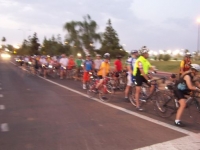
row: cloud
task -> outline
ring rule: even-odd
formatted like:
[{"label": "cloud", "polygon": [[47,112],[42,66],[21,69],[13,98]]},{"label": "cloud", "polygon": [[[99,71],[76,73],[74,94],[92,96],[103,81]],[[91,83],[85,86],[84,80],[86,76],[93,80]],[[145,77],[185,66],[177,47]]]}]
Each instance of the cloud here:
[{"label": "cloud", "polygon": [[[108,19],[111,19],[113,27],[117,32],[120,38],[121,44],[126,44],[126,49],[137,49],[144,45],[150,46],[154,49],[163,49],[169,47],[186,47],[189,49],[195,49],[197,34],[197,25],[195,21],[199,14],[200,16],[200,1],[196,0],[191,1],[189,0],[169,0],[165,1],[157,0],[86,0],[61,0],[57,1],[41,0],[0,0],[0,19],[2,20],[0,26],[0,33],[8,37],[7,40],[19,41],[19,37],[22,37],[22,33],[18,29],[23,29],[26,35],[37,32],[41,42],[44,36],[49,37],[60,33],[63,38],[66,33],[63,29],[63,25],[67,22],[74,20],[77,21],[82,21],[84,16],[88,14],[96,21],[99,26],[99,31],[104,32]],[[27,31],[31,28],[31,32]]]}]

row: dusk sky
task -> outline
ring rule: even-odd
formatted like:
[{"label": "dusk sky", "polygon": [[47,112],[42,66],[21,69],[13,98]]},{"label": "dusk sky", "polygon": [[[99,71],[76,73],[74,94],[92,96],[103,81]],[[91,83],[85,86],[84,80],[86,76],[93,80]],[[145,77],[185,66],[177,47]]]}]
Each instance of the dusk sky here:
[{"label": "dusk sky", "polygon": [[200,17],[200,0],[75,0],[22,0],[0,0],[0,37],[6,36],[7,44],[21,44],[24,37],[26,38],[36,32],[41,42],[42,42],[45,36],[49,38],[54,35],[60,34],[63,40],[67,32],[63,30],[64,24],[73,20],[76,21],[82,21],[84,16],[88,14],[90,15],[92,19],[96,21],[98,25],[98,32],[104,32],[108,19],[111,19],[113,27],[118,33],[121,45],[123,45],[125,49],[129,51],[132,49],[138,49],[145,45],[151,50],[170,49],[188,49],[192,52],[197,50],[198,25],[197,18]]}]

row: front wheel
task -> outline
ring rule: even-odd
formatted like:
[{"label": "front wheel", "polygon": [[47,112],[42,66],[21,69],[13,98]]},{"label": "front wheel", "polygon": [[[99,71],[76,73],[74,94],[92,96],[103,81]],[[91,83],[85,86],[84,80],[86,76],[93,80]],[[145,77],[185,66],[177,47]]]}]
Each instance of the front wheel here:
[{"label": "front wheel", "polygon": [[93,98],[95,95],[95,91],[94,93],[95,87],[95,85],[90,84],[88,85],[87,94],[89,98]]},{"label": "front wheel", "polygon": [[198,100],[194,99],[196,100],[192,100],[188,107],[189,115],[189,117],[194,121],[192,122],[196,123],[200,124],[200,106]]},{"label": "front wheel", "polygon": [[158,91],[160,92],[157,92],[155,96],[156,98],[156,99],[155,103],[157,112],[159,116],[165,118],[169,117],[174,113],[176,112],[175,104],[174,103],[173,98],[166,94],[167,93],[162,92]]}]

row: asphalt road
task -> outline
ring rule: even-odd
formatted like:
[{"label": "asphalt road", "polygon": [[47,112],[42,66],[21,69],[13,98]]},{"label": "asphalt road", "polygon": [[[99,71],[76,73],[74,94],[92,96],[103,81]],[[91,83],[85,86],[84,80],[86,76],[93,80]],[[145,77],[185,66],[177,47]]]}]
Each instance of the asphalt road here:
[{"label": "asphalt road", "polygon": [[[130,150],[139,148],[154,144],[160,143],[182,137],[186,137],[186,134],[140,118],[109,106],[90,99],[84,96],[66,89],[64,85],[82,93],[87,93],[81,89],[81,85],[79,81],[63,80],[50,78],[48,79],[54,82],[63,85],[63,87],[56,85],[36,76],[31,75],[7,61],[7,62],[0,60],[0,88],[2,88],[0,92],[0,105],[2,109],[0,111],[0,122],[1,126],[0,137],[0,150],[103,150]],[[129,103],[124,102],[122,92],[117,92],[114,99],[109,104],[123,108],[132,112],[137,113],[134,107]],[[174,117],[164,119],[157,116],[152,104],[146,104],[146,112],[138,113],[151,118],[172,125]],[[187,125],[186,130],[196,133],[200,131],[199,124],[195,124],[190,120],[188,116],[184,116]]]}]

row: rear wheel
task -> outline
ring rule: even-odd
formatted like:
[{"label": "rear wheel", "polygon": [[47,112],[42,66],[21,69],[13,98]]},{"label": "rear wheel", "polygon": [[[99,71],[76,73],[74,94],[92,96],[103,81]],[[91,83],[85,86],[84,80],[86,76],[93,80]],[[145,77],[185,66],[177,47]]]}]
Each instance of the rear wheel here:
[{"label": "rear wheel", "polygon": [[114,94],[114,90],[112,86],[108,84],[107,85],[103,85],[99,90],[99,99],[104,102],[108,102],[108,101],[112,100]]}]

